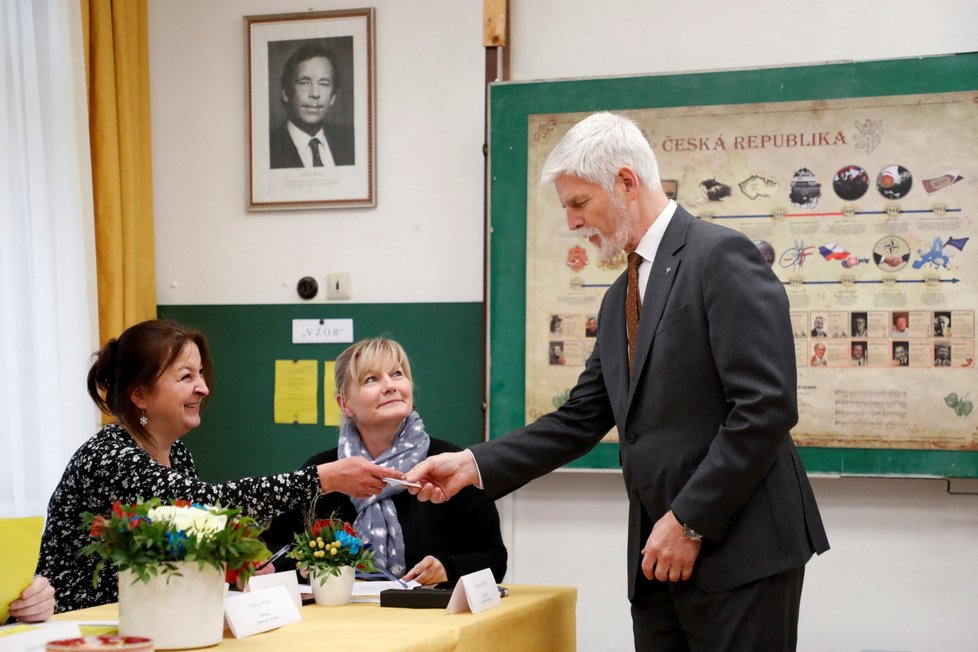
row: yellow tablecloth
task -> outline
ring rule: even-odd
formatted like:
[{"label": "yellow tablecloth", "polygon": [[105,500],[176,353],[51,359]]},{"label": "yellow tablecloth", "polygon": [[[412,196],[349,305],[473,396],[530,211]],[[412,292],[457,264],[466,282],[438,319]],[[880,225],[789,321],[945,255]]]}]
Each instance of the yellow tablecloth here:
[{"label": "yellow tablecloth", "polygon": [[[223,641],[212,650],[258,650],[321,651],[354,645],[357,652],[373,650],[432,652],[457,650],[518,652],[523,650],[546,651],[572,651],[576,649],[576,589],[572,587],[549,587],[507,584],[511,594],[501,600],[500,605],[478,614],[469,613],[449,615],[442,609],[414,609],[382,608],[377,604],[351,604],[333,607],[307,605],[302,608],[302,622],[238,640],[225,630]],[[111,604],[57,615],[53,619],[85,621],[118,619],[117,604]]]}]

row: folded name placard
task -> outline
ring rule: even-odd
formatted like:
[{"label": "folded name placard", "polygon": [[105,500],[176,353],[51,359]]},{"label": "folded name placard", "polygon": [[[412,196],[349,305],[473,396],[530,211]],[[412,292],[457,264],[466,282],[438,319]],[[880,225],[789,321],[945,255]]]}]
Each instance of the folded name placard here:
[{"label": "folded name placard", "polygon": [[72,639],[82,636],[82,632],[77,622],[54,622],[50,623],[28,624],[16,624],[0,628],[0,652],[44,652],[47,642],[55,640]]},{"label": "folded name placard", "polygon": [[501,600],[501,594],[490,569],[486,568],[460,577],[447,607],[448,613],[452,614],[469,610],[475,614],[498,605]]},{"label": "folded name placard", "polygon": [[302,600],[300,594],[298,580],[296,571],[292,570],[265,575],[258,575],[251,577],[245,591],[248,592],[269,588],[273,586],[280,585],[284,586],[292,598],[297,608],[301,608],[302,604]]},{"label": "folded name placard", "polygon": [[226,596],[224,605],[225,619],[232,633],[236,638],[240,638],[267,631],[302,620],[301,615],[285,585],[278,584],[270,587],[244,593],[230,594]]}]

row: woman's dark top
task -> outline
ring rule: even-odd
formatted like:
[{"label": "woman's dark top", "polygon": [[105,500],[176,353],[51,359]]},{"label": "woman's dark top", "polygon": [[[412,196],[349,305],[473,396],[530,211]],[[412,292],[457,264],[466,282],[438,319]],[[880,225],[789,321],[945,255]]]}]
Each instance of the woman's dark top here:
[{"label": "woman's dark top", "polygon": [[122,426],[113,424],[107,426],[81,446],[71,458],[50,500],[36,574],[45,576],[56,590],[56,612],[79,609],[117,601],[117,568],[111,562],[102,568],[97,587],[93,587],[93,573],[98,561],[98,555],[78,557],[78,551],[92,540],[88,533],[80,529],[83,511],[108,516],[115,501],[127,504],[154,497],[164,499],[184,499],[204,504],[240,508],[245,514],[258,518],[268,518],[309,502],[319,491],[319,479],[315,468],[304,468],[298,471],[273,476],[241,479],[219,484],[210,484],[199,480],[190,451],[179,440],[171,446],[169,467],[162,466],[140,447]]}]

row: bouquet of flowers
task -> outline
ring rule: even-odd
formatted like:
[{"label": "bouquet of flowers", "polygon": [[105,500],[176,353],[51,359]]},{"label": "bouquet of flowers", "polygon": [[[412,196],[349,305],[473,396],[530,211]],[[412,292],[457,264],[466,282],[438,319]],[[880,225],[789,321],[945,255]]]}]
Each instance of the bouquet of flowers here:
[{"label": "bouquet of flowers", "polygon": [[373,551],[369,550],[369,544],[364,545],[358,534],[349,522],[342,521],[334,512],[328,519],[315,519],[314,503],[307,517],[305,531],[295,534],[294,540],[295,544],[288,556],[296,560],[298,568],[312,575],[324,576],[328,575],[339,576],[341,567],[348,566],[360,571],[369,572],[374,571]]},{"label": "bouquet of flowers", "polygon": [[97,584],[99,574],[107,562],[112,561],[120,571],[130,570],[144,584],[157,575],[180,575],[176,562],[197,562],[201,570],[208,564],[226,572],[227,581],[247,580],[253,572],[255,564],[268,556],[268,550],[258,536],[261,530],[252,518],[239,516],[240,510],[206,506],[179,499],[165,505],[157,497],[147,501],[126,505],[116,501],[108,517],[100,514],[83,513],[83,527],[94,540],[82,549],[82,554],[94,554],[100,557],[92,582]]}]

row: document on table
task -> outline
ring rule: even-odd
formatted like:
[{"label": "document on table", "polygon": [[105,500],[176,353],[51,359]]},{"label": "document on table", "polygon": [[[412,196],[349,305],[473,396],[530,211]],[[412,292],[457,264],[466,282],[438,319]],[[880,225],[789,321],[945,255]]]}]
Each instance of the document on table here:
[{"label": "document on table", "polygon": [[414,580],[404,582],[394,581],[355,581],[354,584],[350,602],[374,602],[379,603],[380,599],[380,592],[389,589],[412,589],[422,585]]}]

